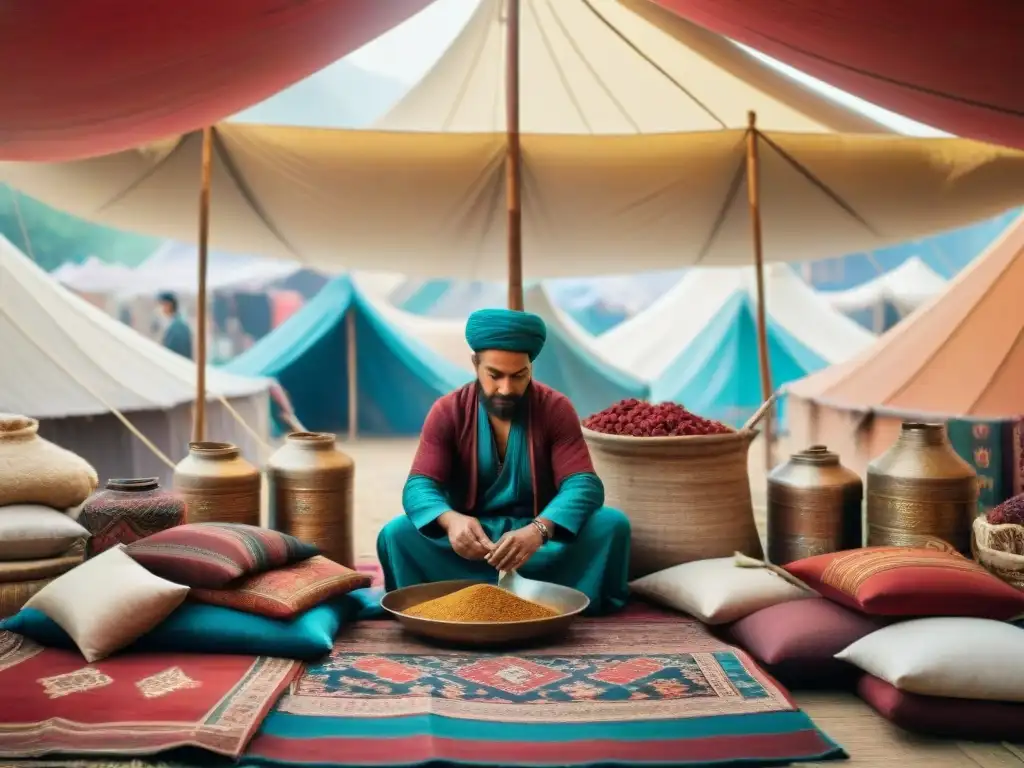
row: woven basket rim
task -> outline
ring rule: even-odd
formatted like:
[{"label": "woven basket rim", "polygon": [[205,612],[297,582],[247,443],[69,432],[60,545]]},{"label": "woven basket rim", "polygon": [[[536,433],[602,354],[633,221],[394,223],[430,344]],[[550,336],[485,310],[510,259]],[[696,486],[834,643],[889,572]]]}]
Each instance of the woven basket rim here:
[{"label": "woven basket rim", "polygon": [[641,441],[646,444],[671,445],[695,444],[699,443],[710,444],[733,442],[739,440],[752,440],[760,433],[756,430],[735,430],[725,433],[702,435],[640,437],[621,435],[613,435],[595,431],[581,425],[584,437],[613,444],[626,444],[635,445]]}]

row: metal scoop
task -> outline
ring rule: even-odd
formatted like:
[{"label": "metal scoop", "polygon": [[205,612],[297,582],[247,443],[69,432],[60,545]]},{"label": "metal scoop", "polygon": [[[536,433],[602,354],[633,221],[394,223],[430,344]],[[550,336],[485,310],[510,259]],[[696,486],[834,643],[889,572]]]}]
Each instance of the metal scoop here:
[{"label": "metal scoop", "polygon": [[552,585],[546,582],[528,579],[519,575],[515,570],[499,572],[498,586],[524,599],[536,602],[540,602],[539,598],[547,592]]},{"label": "metal scoop", "polygon": [[510,592],[523,599],[546,606],[562,614],[569,613],[577,613],[589,606],[589,600],[583,593],[571,588],[560,585],[542,581],[529,579],[521,576],[515,570],[499,572],[498,586]]}]

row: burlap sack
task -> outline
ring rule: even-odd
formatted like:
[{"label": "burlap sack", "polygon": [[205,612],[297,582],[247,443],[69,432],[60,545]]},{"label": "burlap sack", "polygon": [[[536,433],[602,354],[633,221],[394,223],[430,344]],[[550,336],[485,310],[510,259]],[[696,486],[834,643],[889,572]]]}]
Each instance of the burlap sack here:
[{"label": "burlap sack", "polygon": [[978,516],[973,523],[972,548],[975,559],[989,571],[1005,582],[1018,589],[1024,590],[1024,526],[1013,524],[1003,524],[997,525],[989,524],[984,517]]},{"label": "burlap sack", "polygon": [[81,504],[96,488],[98,481],[95,469],[81,457],[38,436],[38,421],[24,416],[0,413],[0,506],[19,504],[39,504],[63,511]]}]

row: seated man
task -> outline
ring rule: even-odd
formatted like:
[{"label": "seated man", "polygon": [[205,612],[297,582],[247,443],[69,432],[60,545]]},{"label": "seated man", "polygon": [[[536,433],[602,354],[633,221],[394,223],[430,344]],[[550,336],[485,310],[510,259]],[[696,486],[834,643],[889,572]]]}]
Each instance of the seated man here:
[{"label": "seated man", "polygon": [[439,399],[429,412],[403,496],[404,515],[390,521],[379,534],[377,548],[388,590],[434,581],[464,579],[496,581],[499,571],[516,570],[525,577],[571,586],[589,595],[591,614],[609,613],[624,606],[628,597],[627,577],[630,548],[630,524],[622,512],[603,506],[604,488],[593,467],[577,415],[566,396],[532,380],[532,364],[546,341],[546,326],[539,316],[510,310],[489,309],[476,312],[467,321],[466,337],[474,355],[477,380]]}]

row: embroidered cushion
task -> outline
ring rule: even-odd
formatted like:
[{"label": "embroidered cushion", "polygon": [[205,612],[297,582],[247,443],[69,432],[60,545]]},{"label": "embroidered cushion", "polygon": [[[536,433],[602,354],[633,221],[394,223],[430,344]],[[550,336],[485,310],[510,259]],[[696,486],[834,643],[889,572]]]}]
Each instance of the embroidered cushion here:
[{"label": "embroidered cushion", "polygon": [[161,531],[128,545],[125,551],[154,574],[191,587],[221,589],[234,579],[263,572],[309,558],[320,553],[316,547],[283,533],[250,525],[222,523],[192,523]]},{"label": "embroidered cushion", "polygon": [[[331,650],[336,636],[345,624],[366,616],[366,612],[380,611],[378,590],[366,589],[350,593],[317,606],[288,621],[277,620],[224,607],[187,601],[156,627],[133,643],[125,652],[205,653],[257,655],[304,660],[318,659]],[[74,648],[74,642],[57,624],[40,612],[26,607],[15,615],[0,622],[0,629],[18,633],[46,647]]]},{"label": "embroidered cushion", "polygon": [[884,718],[909,731],[952,739],[995,741],[1015,741],[1020,739],[1024,720],[1024,704],[927,696],[901,691],[881,679],[863,674],[857,684],[857,694]]},{"label": "embroidered cushion", "polygon": [[764,567],[740,567],[734,557],[696,561],[674,566],[640,578],[630,583],[630,589],[635,594],[657,604],[688,613],[706,624],[713,625],[731,622],[764,608],[781,603],[815,597],[813,592],[789,582],[783,577]]},{"label": "embroidered cushion", "polygon": [[66,553],[73,545],[89,536],[89,532],[82,526],[63,512],[44,506],[32,504],[16,504],[0,507],[0,561],[31,560],[50,558]]},{"label": "embroidered cushion", "polygon": [[822,598],[808,600],[791,601],[759,610],[731,625],[726,632],[728,639],[746,650],[784,684],[790,687],[832,688],[852,684],[861,673],[845,661],[834,659],[835,655],[856,641],[882,627],[882,621],[848,609]]},{"label": "embroidered cushion", "polygon": [[30,598],[25,605],[46,614],[70,636],[88,662],[98,661],[123,648],[164,620],[187,597],[188,587],[173,583],[150,573],[123,552],[120,546],[106,551],[55,579]]},{"label": "embroidered cushion", "polygon": [[223,589],[194,589],[191,596],[193,600],[229,607],[242,611],[280,619],[291,618],[333,597],[370,586],[373,577],[357,572],[319,555],[303,561],[262,573],[242,578]]},{"label": "embroidered cushion", "polygon": [[1024,631],[1010,623],[985,619],[954,617],[933,617],[896,623],[864,637],[836,655],[842,659],[904,691],[923,695],[970,699],[1024,702]]},{"label": "embroidered cushion", "polygon": [[843,605],[868,614],[882,616],[963,616],[1006,620],[1024,613],[1024,592],[1017,591],[990,574],[979,564],[951,551],[894,547],[871,547],[815,556],[787,564],[785,569],[825,597]]}]

